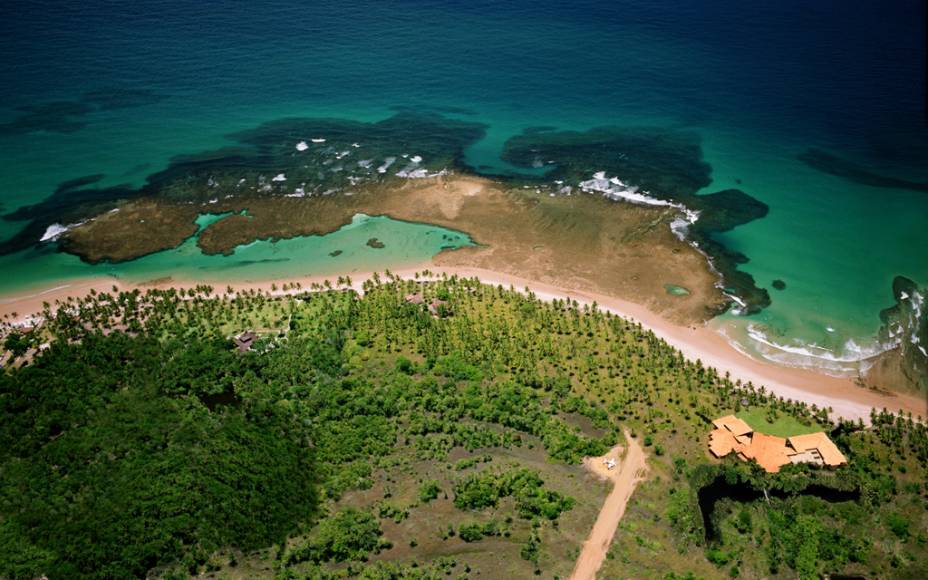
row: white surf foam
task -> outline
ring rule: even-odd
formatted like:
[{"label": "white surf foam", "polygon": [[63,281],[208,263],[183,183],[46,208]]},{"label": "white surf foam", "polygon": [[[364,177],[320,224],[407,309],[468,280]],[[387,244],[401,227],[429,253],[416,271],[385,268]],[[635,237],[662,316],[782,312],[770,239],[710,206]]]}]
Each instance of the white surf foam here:
[{"label": "white surf foam", "polygon": [[769,357],[774,356],[782,360],[788,360],[790,355],[834,363],[858,363],[870,360],[895,347],[898,344],[880,344],[876,341],[868,345],[863,345],[852,339],[848,339],[839,352],[813,343],[804,343],[798,340],[794,340],[793,344],[782,344],[773,340],[755,325],[749,324],[746,330],[749,337],[757,343],[768,348],[761,350]]},{"label": "white surf foam", "polygon": [[397,157],[386,157],[383,164],[377,168],[377,172],[384,175],[391,165],[392,166],[395,162]]},{"label": "white surf foam", "polygon": [[605,171],[599,171],[594,174],[592,179],[580,182],[579,186],[581,190],[588,193],[597,192],[610,199],[644,205],[675,208],[681,211],[680,215],[671,222],[670,227],[672,231],[681,241],[685,239],[690,226],[699,219],[700,212],[688,208],[682,204],[651,196],[649,191],[640,191],[637,186],[629,185],[616,176],[607,177]]},{"label": "white surf foam", "polygon": [[81,222],[73,224],[64,225],[57,223],[48,226],[45,232],[39,241],[44,242],[56,241],[60,236],[74,228],[86,222]]}]

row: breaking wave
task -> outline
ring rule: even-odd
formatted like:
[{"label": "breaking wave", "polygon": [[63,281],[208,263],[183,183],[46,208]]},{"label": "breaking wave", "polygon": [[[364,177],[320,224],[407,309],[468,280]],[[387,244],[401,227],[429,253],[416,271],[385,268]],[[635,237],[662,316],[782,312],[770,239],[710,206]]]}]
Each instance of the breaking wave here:
[{"label": "breaking wave", "polygon": [[621,200],[636,204],[655,206],[671,207],[677,209],[681,212],[670,224],[670,229],[679,240],[684,241],[686,237],[690,226],[698,220],[700,215],[699,211],[689,209],[685,205],[652,196],[649,191],[642,191],[636,186],[627,184],[618,177],[607,177],[605,171],[600,171],[595,173],[591,179],[579,183],[579,188],[586,193],[595,192],[601,193],[605,197],[616,201]]},{"label": "breaking wave", "polygon": [[812,369],[836,376],[846,377],[859,375],[867,371],[880,355],[898,346],[898,342],[882,343],[875,338],[869,341],[851,338],[846,340],[840,347],[832,348],[794,338],[787,343],[779,342],[770,337],[758,324],[748,323],[741,330],[721,329],[731,344],[740,351],[750,356],[758,357],[782,366]]}]

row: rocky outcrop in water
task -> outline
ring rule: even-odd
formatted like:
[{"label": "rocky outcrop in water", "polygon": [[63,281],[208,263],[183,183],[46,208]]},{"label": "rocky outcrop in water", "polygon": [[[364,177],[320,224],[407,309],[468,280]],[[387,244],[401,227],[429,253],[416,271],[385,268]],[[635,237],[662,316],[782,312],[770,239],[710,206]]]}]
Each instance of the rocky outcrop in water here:
[{"label": "rocky outcrop in water", "polygon": [[[219,149],[174,157],[168,167],[148,176],[144,185],[138,188],[128,185],[101,186],[102,175],[93,175],[65,181],[45,200],[1,215],[3,219],[28,222],[14,237],[0,241],[0,256],[39,245],[52,225],[78,224],[96,217],[130,200],[142,199],[187,210],[183,224],[191,225],[200,208],[215,209],[220,201],[235,198],[282,198],[325,197],[393,179],[412,179],[439,175],[450,169],[463,169],[464,150],[484,135],[486,126],[480,123],[451,119],[432,113],[403,112],[373,123],[333,118],[290,118],[273,121],[227,136],[236,144]],[[93,263],[107,258],[120,261],[176,245],[178,240],[167,240],[143,251],[102,257],[67,242],[66,235],[59,247]],[[107,102],[109,107],[127,106],[134,95],[127,95],[123,102],[114,98]]]},{"label": "rocky outcrop in water", "polygon": [[700,135],[691,131],[657,127],[598,127],[585,132],[567,131],[552,131],[548,128],[530,129],[508,140],[504,146],[503,159],[515,165],[527,167],[551,167],[542,180],[562,184],[565,194],[574,191],[599,192],[610,199],[686,208],[686,236],[711,258],[713,265],[722,275],[726,292],[741,298],[740,311],[754,314],[771,303],[769,293],[756,285],[752,276],[737,267],[750,259],[746,255],[728,248],[715,239],[715,235],[768,215],[768,205],[736,188],[703,195],[696,193],[711,184],[711,167],[703,158]]},{"label": "rocky outcrop in water", "polygon": [[868,382],[885,384],[891,386],[915,387],[928,394],[928,305],[926,305],[926,291],[918,286],[914,281],[902,276],[898,276],[894,279],[892,289],[896,304],[879,312],[882,323],[879,337],[882,344],[895,345],[892,350],[888,351],[874,367],[868,377]]}]

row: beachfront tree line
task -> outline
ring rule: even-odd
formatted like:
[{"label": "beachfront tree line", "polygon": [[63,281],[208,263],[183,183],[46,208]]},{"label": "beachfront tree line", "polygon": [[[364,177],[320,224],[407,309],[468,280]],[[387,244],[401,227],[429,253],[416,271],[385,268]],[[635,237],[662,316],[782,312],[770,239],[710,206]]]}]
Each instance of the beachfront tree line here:
[{"label": "beachfront tree line", "polygon": [[[521,556],[539,572],[546,565],[545,534],[555,532],[561,514],[575,505],[570,495],[546,487],[543,477],[529,469],[474,462],[470,476],[452,469],[449,483],[424,481],[413,491],[418,500],[398,504],[387,496],[375,504],[344,505],[345,493],[371,489],[383,478],[427,462],[441,465],[456,448],[474,452],[540,446],[551,461],[576,465],[582,457],[602,454],[619,439],[620,426],[629,426],[673,476],[648,483],[668,498],[663,520],[646,524],[670,529],[678,550],[702,547],[707,561],[728,573],[751,569],[765,574],[791,570],[805,576],[862,566],[910,568],[923,555],[928,438],[922,422],[885,412],[874,414],[872,430],[852,423],[828,424],[827,410],[783,400],[689,360],[638,324],[572,301],[541,302],[530,295],[455,278],[434,282],[396,279],[388,274],[365,283],[363,299],[348,290],[349,279],[305,289],[286,284],[284,296],[211,287],[103,293],[46,305],[43,324],[27,336],[28,346],[15,354],[18,368],[0,376],[0,412],[11,419],[1,427],[0,575],[110,576],[154,571],[191,573],[230,565],[229,547],[242,557],[267,558],[282,576],[334,574],[331,563],[348,563],[338,574],[420,574],[467,573],[466,564],[415,552],[416,537],[408,540],[414,563],[363,563],[390,555],[382,524],[428,508],[440,494],[469,516],[492,514],[442,531],[443,541],[481,542],[489,538],[517,540]],[[814,473],[798,466],[771,477],[746,464],[712,465],[703,448],[710,418],[745,407],[825,425],[852,460],[839,474]],[[699,492],[720,474],[776,496],[771,501],[717,503],[712,538],[699,514]],[[849,503],[812,500],[804,492],[812,486],[860,489],[860,498]],[[239,356],[229,338],[249,328],[260,336],[250,352]],[[433,297],[448,301],[450,308],[437,316],[425,306]],[[423,294],[425,304],[406,302],[409,294]],[[505,520],[531,522],[523,532]],[[248,526],[255,513],[264,514],[260,526]],[[797,557],[794,547],[814,545]]]}]

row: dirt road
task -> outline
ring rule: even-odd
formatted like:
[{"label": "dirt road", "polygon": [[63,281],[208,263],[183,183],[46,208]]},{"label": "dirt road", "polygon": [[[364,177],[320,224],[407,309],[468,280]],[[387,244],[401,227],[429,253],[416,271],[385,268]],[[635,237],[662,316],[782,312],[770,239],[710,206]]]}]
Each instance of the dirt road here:
[{"label": "dirt road", "polygon": [[[614,482],[614,487],[606,499],[589,536],[583,546],[571,576],[571,580],[593,580],[603,563],[627,504],[638,483],[645,479],[647,472],[646,456],[640,444],[626,431],[627,450],[624,457],[619,461],[622,446],[617,446],[601,457],[587,458],[584,462],[585,466],[599,476]],[[617,460],[614,469],[609,470],[604,462],[611,459]]]}]

